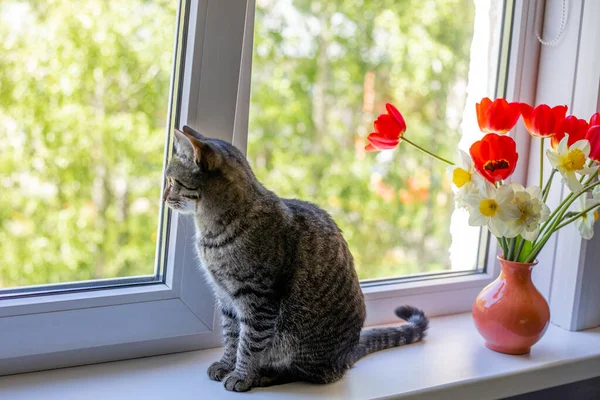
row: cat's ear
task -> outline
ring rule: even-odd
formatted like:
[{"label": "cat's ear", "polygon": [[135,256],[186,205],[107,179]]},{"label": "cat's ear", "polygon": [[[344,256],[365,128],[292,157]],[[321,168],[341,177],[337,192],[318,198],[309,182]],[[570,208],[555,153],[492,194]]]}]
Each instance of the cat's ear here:
[{"label": "cat's ear", "polygon": [[175,128],[175,149],[177,153],[182,152],[196,164],[204,170],[211,171],[217,169],[221,164],[221,157],[220,155],[213,145],[208,142],[205,137],[185,125],[181,131]]},{"label": "cat's ear", "polygon": [[177,129],[174,129],[174,150],[175,154],[177,154],[186,158],[193,159],[194,155],[194,147],[190,141],[183,132]]},{"label": "cat's ear", "polygon": [[202,134],[190,127],[186,125],[184,125],[182,129],[182,132],[187,135],[197,138],[201,140],[205,140],[207,138],[206,137],[202,135]]}]

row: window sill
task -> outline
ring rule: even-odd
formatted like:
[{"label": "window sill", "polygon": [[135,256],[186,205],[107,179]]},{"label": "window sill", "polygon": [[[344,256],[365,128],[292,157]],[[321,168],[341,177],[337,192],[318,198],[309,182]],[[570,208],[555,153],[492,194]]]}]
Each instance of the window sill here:
[{"label": "window sill", "polygon": [[[474,328],[469,313],[431,319],[431,331],[425,342],[378,353],[361,360],[340,382],[325,386],[298,383],[262,389],[254,389],[249,396],[262,399],[298,399],[302,398],[343,399],[406,398],[415,399],[496,399],[600,376],[600,328],[579,332],[569,332],[552,325],[545,336],[534,348],[529,356],[510,356],[496,353],[486,349]],[[132,399],[157,399],[240,398],[234,394],[225,391],[220,383],[210,381],[206,376],[206,368],[221,355],[220,348],[132,360],[11,376],[0,378],[0,397],[14,400],[42,398],[48,400],[89,398]]]}]

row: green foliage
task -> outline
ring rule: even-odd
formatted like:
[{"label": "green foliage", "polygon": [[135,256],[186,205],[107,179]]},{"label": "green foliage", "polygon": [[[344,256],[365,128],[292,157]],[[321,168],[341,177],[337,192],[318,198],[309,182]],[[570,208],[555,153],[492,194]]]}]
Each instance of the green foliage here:
[{"label": "green foliage", "polygon": [[3,1],[0,5],[0,167],[1,174],[0,219],[0,287],[5,287],[153,273],[164,141],[171,67],[176,2],[168,0],[133,0],[123,1],[88,0],[76,3],[56,0],[35,1]]},{"label": "green foliage", "polygon": [[519,255],[518,262],[526,262],[529,256],[530,256],[533,249],[533,242],[525,240],[522,246],[522,247],[521,251]]},{"label": "green foliage", "polygon": [[355,257],[360,277],[364,279],[449,269],[448,252],[451,238],[448,231],[453,204],[448,184],[443,178],[444,166],[424,157],[411,148],[401,145],[392,158],[364,153],[365,138],[372,128],[372,120],[385,110],[385,102],[395,103],[407,119],[411,139],[452,160],[460,136],[457,129],[449,129],[446,120],[453,85],[467,76],[475,5],[469,0],[449,0],[430,2],[418,0],[373,0],[353,1],[297,0],[292,3],[288,1],[261,1],[256,17],[249,143],[249,157],[257,175],[267,186],[281,195],[309,200],[327,209],[341,227]]},{"label": "green foliage", "polygon": [[[373,120],[384,108],[384,102],[394,102],[407,118],[410,138],[451,159],[460,133],[448,128],[446,118],[453,85],[467,77],[474,8],[471,0],[365,0],[359,1],[261,0],[257,7],[248,157],[261,181],[281,195],[309,200],[329,210],[343,230],[355,256],[361,279],[448,269],[449,221],[453,205],[447,183],[442,179],[443,167],[402,144],[393,156],[366,154],[362,151]],[[0,232],[0,287],[60,282],[153,273],[174,28],[176,0],[88,0],[80,2],[53,0],[11,0],[0,2]]]}]

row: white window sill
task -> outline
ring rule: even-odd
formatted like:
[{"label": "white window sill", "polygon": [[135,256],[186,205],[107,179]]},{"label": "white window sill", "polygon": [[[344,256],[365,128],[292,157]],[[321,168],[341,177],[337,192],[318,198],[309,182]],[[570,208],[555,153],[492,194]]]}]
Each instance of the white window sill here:
[{"label": "white window sill", "polygon": [[[430,333],[425,342],[377,353],[359,361],[340,382],[324,386],[299,383],[254,390],[245,396],[262,399],[370,399],[379,398],[442,399],[496,399],[600,376],[600,328],[579,332],[570,332],[551,325],[545,336],[534,348],[529,356],[511,356],[495,353],[485,348],[473,325],[470,313],[432,319]],[[0,379],[0,398],[15,400],[42,399],[46,400],[93,399],[129,400],[134,399],[240,399],[244,395],[226,392],[220,383],[210,381],[206,375],[206,368],[221,355],[221,349],[213,349],[132,360],[4,377]]]}]

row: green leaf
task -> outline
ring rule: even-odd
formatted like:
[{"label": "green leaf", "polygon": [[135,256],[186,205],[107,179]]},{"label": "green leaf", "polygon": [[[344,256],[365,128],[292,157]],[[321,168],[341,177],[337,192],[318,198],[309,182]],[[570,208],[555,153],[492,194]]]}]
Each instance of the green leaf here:
[{"label": "green leaf", "polygon": [[520,262],[525,262],[531,253],[533,248],[533,242],[529,241],[525,241],[523,248],[517,261]]}]

